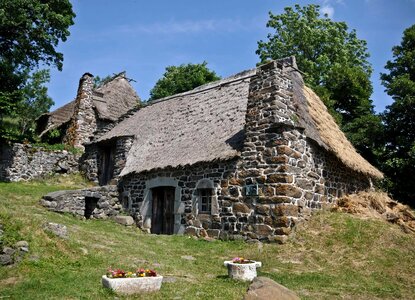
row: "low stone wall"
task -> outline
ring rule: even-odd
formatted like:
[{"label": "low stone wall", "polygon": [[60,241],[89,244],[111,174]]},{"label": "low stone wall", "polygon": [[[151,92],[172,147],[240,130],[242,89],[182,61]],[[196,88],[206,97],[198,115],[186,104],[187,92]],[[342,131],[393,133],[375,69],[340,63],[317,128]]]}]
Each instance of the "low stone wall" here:
[{"label": "low stone wall", "polygon": [[77,190],[68,190],[53,192],[46,195],[39,201],[41,205],[52,211],[63,213],[70,213],[76,216],[88,218],[104,219],[109,217],[118,215],[123,208],[118,199],[118,195],[117,186],[109,185],[110,186],[94,187]]},{"label": "low stone wall", "polygon": [[19,181],[24,181],[37,178],[56,173],[73,173],[78,171],[78,165],[79,155],[74,154],[64,150],[55,150],[53,151],[47,150],[41,147],[34,147],[30,145],[18,144],[13,144],[12,146],[2,145],[0,152],[0,181],[14,182]]}]

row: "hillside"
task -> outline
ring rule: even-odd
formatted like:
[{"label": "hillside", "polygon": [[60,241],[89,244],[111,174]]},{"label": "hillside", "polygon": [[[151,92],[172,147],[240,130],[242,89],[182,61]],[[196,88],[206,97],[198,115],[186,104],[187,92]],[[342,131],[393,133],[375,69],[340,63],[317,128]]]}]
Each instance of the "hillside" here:
[{"label": "hillside", "polygon": [[[249,244],[237,241],[230,242],[197,240],[184,236],[156,236],[141,233],[138,229],[119,225],[109,220],[80,220],[68,215],[52,213],[37,204],[40,197],[49,192],[61,189],[78,188],[85,185],[80,178],[68,177],[28,183],[0,183],[0,220],[4,231],[2,240],[4,244],[12,244],[20,240],[26,240],[29,244],[29,251],[18,265],[1,267],[0,278],[0,298],[24,299],[114,299],[114,294],[100,286],[100,278],[109,266],[130,269],[141,267],[154,268],[168,279],[158,294],[142,295],[130,299],[241,299],[249,284],[231,281],[227,277],[222,261],[239,255],[262,261],[263,265],[260,274],[271,278],[293,290],[303,299],[415,299],[415,234],[404,232],[399,225],[388,223],[381,219],[358,216],[341,212],[321,212],[314,215],[309,221],[299,226],[289,242],[285,245],[263,244]],[[46,231],[43,226],[47,221],[67,225],[69,238],[62,239]]]}]

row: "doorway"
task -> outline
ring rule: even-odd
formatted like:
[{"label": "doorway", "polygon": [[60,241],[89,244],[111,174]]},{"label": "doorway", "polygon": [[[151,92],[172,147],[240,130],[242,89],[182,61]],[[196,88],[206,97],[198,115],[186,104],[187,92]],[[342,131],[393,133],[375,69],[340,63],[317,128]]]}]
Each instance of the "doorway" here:
[{"label": "doorway", "polygon": [[175,191],[175,187],[169,187],[164,186],[162,187],[158,187],[152,188],[152,210],[151,229],[151,233],[156,234],[166,234],[170,235],[174,233],[174,213]]},{"label": "doorway", "polygon": [[108,145],[102,146],[100,150],[101,156],[101,165],[99,175],[99,184],[101,185],[105,185],[109,183],[113,177],[114,173],[114,167],[115,163],[114,159],[115,155],[115,144],[110,144]]},{"label": "doorway", "polygon": [[99,198],[91,197],[85,197],[85,208],[84,215],[86,219],[90,219],[93,214],[93,210],[94,211],[96,207],[97,209],[97,204],[99,200]]}]

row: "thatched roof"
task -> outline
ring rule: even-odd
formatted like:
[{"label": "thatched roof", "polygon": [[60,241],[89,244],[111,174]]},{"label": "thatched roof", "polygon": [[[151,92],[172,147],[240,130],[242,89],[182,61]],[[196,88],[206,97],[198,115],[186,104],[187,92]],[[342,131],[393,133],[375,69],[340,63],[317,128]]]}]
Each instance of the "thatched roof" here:
[{"label": "thatched roof", "polygon": [[125,76],[125,72],[124,72],[117,75],[111,80],[94,90],[93,95],[93,99],[99,118],[112,121],[116,121],[121,116],[137,105],[140,99],[137,94],[128,81]]},{"label": "thatched roof", "polygon": [[362,157],[355,149],[340,129],[322,101],[311,89],[303,85],[302,90],[307,100],[308,104],[309,113],[319,133],[320,138],[328,150],[332,152],[347,166],[352,169],[376,178],[383,178],[383,174]]},{"label": "thatched roof", "polygon": [[70,121],[74,113],[75,107],[75,100],[72,101],[60,107],[54,111],[49,113],[44,114],[37,119],[37,130],[40,131],[39,137],[43,136],[46,132],[59,127],[64,124]]},{"label": "thatched roof", "polygon": [[[92,91],[93,103],[98,115],[98,118],[103,120],[116,121],[120,117],[138,104],[140,99],[125,76],[125,71],[116,75],[102,85]],[[70,121],[73,116],[75,111],[76,99],[51,112],[43,115],[38,119],[38,126],[43,124],[41,131],[40,136],[44,135],[48,131],[58,127]]]},{"label": "thatched roof", "polygon": [[[121,174],[122,176],[134,172],[138,173],[159,168],[172,167],[191,165],[196,163],[230,159],[239,155],[243,145],[245,117],[249,88],[250,78],[256,74],[257,70],[253,69],[216,82],[205,85],[188,92],[157,100],[121,122],[96,141],[100,142],[122,136],[134,136],[134,143],[128,155],[126,165]],[[305,87],[301,76],[295,69],[295,60],[292,59],[294,69],[288,67],[284,69],[290,74],[293,81],[293,102],[299,120],[297,126],[304,129],[307,137],[313,140],[320,146],[336,155],[346,166],[358,172],[377,178],[382,178],[382,174],[359,155],[330,115],[323,103],[313,91]],[[286,59],[284,63],[290,62]]]},{"label": "thatched roof", "polygon": [[126,166],[123,170],[121,175],[125,175],[131,172],[137,172],[170,166],[174,167],[194,164],[203,161],[225,160],[237,156],[242,147],[244,137],[243,133],[249,88],[250,77],[255,74],[255,70],[250,70],[220,81],[205,85],[188,92],[155,101],[150,105],[139,110],[134,115],[120,123],[97,141],[101,141],[120,136],[134,136],[135,140],[127,158]]}]

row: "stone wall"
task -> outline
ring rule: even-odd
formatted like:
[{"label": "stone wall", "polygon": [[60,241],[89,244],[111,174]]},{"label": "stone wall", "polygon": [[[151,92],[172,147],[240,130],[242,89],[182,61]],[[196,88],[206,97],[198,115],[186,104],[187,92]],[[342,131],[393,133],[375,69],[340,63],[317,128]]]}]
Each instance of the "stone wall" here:
[{"label": "stone wall", "polygon": [[97,118],[93,102],[93,75],[86,73],[81,77],[80,81],[75,104],[74,114],[71,120],[63,142],[83,150],[84,148],[83,144],[89,142],[94,135],[97,128]]},{"label": "stone wall", "polygon": [[33,179],[56,173],[72,173],[78,171],[78,165],[79,155],[76,155],[65,150],[58,150],[52,151],[39,147],[34,147],[30,145],[16,144],[10,146],[2,145],[0,152],[0,180],[3,181],[13,181],[11,182]]},{"label": "stone wall", "polygon": [[[175,233],[191,233],[197,235],[207,236],[208,235],[218,239],[221,233],[223,237],[227,231],[236,232],[236,225],[238,222],[238,218],[233,210],[233,201],[243,198],[239,190],[230,186],[235,183],[235,179],[237,170],[237,160],[212,163],[202,163],[184,168],[168,168],[161,171],[143,172],[138,175],[134,174],[123,177],[119,183],[121,197],[125,207],[129,206],[131,212],[137,220],[137,224],[144,230],[150,231],[151,221],[151,188],[159,186],[171,186],[176,188],[175,223]],[[212,210],[210,214],[198,214],[198,202],[197,189],[200,183],[210,182],[214,193],[212,196]],[[242,211],[249,209],[244,207]]]},{"label": "stone wall", "polygon": [[133,141],[133,137],[121,137],[114,141],[108,141],[105,143],[101,143],[85,144],[85,151],[80,161],[80,169],[83,174],[87,177],[87,179],[96,183],[99,183],[99,179],[102,171],[101,167],[103,157],[102,152],[106,148],[111,147],[115,147],[114,156],[113,177],[116,181],[118,177],[125,165],[127,157],[128,152],[132,145]]},{"label": "stone wall", "polygon": [[104,219],[109,217],[118,215],[122,210],[122,206],[119,201],[117,186],[103,186],[101,187],[92,187],[87,189],[75,190],[68,190],[53,192],[46,195],[40,200],[40,204],[52,211],[63,213],[70,213],[76,216],[89,218]]},{"label": "stone wall", "polygon": [[99,154],[98,145],[96,144],[85,144],[85,150],[80,159],[79,168],[80,172],[90,181],[95,182],[93,183],[98,183],[98,167],[99,169],[98,160]]}]

